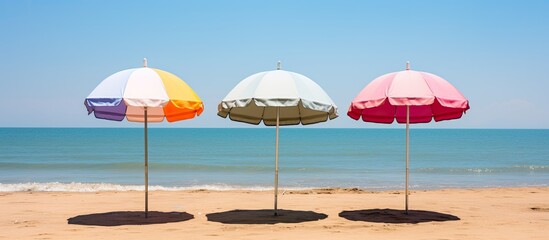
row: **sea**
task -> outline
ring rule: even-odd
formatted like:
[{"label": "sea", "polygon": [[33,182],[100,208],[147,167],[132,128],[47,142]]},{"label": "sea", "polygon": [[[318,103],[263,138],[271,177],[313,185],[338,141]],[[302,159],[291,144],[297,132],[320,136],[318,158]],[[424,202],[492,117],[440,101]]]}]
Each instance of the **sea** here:
[{"label": "sea", "polygon": [[[29,191],[56,191],[83,192],[144,190],[144,128],[0,128],[0,192]],[[524,187],[549,185],[549,130],[521,129],[421,129],[412,127],[410,131],[410,189],[419,190],[458,188]],[[148,133],[149,190],[175,190],[198,189],[223,190],[273,190],[275,158],[275,128],[269,127],[246,128],[149,128]],[[405,185],[405,128],[357,129],[280,127],[279,148],[279,189],[284,190],[323,188],[356,188],[375,191],[404,189]]]}]

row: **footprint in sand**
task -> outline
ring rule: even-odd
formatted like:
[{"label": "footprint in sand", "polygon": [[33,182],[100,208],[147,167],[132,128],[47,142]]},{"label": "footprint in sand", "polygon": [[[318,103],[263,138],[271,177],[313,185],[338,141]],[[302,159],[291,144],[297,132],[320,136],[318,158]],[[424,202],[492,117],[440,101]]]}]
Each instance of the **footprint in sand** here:
[{"label": "footprint in sand", "polygon": [[530,208],[531,210],[539,212],[549,212],[549,207],[534,207]]}]

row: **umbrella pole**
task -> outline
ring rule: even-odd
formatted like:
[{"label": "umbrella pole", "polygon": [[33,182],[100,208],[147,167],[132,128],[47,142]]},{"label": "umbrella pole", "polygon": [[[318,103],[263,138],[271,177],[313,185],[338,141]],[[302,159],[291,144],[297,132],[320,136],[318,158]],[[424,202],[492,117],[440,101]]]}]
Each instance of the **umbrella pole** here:
[{"label": "umbrella pole", "polygon": [[145,184],[145,217],[148,218],[148,124],[147,107],[145,107],[144,110],[144,158]]},{"label": "umbrella pole", "polygon": [[278,163],[278,158],[279,138],[279,107],[277,107],[276,130],[276,134],[275,153],[275,176],[274,180],[275,184],[274,193],[274,216],[278,216],[277,209],[277,205],[278,185],[278,170],[279,172]]},{"label": "umbrella pole", "polygon": [[406,209],[404,213],[408,214],[408,179],[409,181],[408,174],[409,170],[410,150],[410,106],[406,104]]}]

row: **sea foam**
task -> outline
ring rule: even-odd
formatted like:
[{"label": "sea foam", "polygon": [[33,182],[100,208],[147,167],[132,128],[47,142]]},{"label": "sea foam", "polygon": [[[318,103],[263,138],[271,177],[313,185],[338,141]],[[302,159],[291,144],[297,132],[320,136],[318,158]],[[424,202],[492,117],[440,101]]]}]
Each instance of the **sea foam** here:
[{"label": "sea foam", "polygon": [[[125,185],[106,183],[84,183],[74,182],[70,183],[50,182],[44,183],[31,182],[25,183],[6,184],[0,183],[0,192],[93,192],[116,191],[144,191],[144,185]],[[153,185],[155,186],[149,186],[149,191],[170,191],[193,190],[209,190],[220,191],[243,190],[265,191],[274,189],[272,187],[252,186],[236,186],[221,184],[211,184],[209,185],[197,185],[185,187],[170,187]],[[285,188],[288,190],[300,190],[302,189]]]}]

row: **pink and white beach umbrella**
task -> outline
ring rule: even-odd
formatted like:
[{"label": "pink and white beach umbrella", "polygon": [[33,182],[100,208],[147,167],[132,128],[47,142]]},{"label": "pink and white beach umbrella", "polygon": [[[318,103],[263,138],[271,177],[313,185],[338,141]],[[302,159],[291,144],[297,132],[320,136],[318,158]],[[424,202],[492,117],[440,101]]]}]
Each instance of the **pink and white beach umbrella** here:
[{"label": "pink and white beach umbrella", "polygon": [[405,71],[394,72],[378,77],[368,84],[355,98],[351,103],[347,115],[353,119],[357,120],[361,118],[364,122],[382,123],[391,124],[395,119],[399,123],[406,123],[406,212],[408,211],[409,153],[409,123],[428,123],[433,119],[438,122],[439,121],[455,119],[461,118],[464,113],[469,109],[469,102],[458,90],[447,81],[440,77],[430,73],[410,70],[409,63],[407,63]]}]

